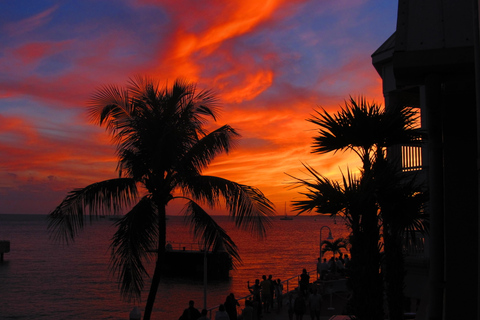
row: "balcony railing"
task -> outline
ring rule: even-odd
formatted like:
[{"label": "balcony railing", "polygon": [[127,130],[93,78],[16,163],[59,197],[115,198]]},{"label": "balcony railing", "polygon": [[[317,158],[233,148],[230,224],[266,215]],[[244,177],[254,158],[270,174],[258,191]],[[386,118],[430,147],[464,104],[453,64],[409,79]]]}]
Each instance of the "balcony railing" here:
[{"label": "balcony railing", "polygon": [[409,241],[405,241],[403,249],[404,253],[406,256],[417,257],[426,257],[428,256],[428,252],[427,248],[428,244],[426,237],[419,232],[416,232],[414,241],[413,239],[409,239]]},{"label": "balcony railing", "polygon": [[403,172],[414,171],[422,170],[423,163],[422,160],[422,151],[421,147],[415,146],[402,146],[401,148],[402,164],[402,170]]}]

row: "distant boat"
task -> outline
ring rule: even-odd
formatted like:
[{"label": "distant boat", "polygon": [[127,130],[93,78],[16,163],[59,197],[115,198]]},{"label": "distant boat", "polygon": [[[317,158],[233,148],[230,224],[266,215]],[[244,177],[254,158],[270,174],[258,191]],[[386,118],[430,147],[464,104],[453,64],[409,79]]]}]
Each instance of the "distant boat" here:
[{"label": "distant boat", "polygon": [[286,202],[285,204],[285,213],[284,217],[280,218],[280,220],[293,220],[293,217],[288,216],[286,210]]}]

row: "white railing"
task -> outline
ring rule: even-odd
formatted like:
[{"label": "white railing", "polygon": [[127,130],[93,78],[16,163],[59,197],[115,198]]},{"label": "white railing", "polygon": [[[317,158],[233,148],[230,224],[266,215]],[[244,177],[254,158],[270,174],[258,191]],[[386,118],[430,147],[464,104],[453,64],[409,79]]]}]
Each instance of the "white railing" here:
[{"label": "white railing", "polygon": [[418,146],[402,146],[401,148],[402,164],[402,171],[406,172],[407,171],[416,171],[421,170],[423,166],[422,155],[422,148]]}]

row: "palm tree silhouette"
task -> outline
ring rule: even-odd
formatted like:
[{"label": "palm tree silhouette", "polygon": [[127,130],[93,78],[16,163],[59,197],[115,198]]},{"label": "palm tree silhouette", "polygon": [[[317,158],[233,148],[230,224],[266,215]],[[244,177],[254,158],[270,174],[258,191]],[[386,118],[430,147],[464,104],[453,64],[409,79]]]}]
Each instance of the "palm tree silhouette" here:
[{"label": "palm tree silhouette", "polygon": [[194,235],[207,248],[223,245],[229,254],[238,261],[240,257],[234,242],[201,206],[206,204],[208,208],[216,208],[224,203],[236,226],[263,236],[274,212],[273,205],[258,189],[218,177],[201,174],[218,154],[229,152],[238,133],[227,124],[210,132],[206,131],[207,119],[216,120],[218,111],[217,100],[211,90],[197,92],[195,85],[182,80],[176,80],[171,87],[161,88],[158,82],[151,78],[139,76],[130,80],[126,87],[104,86],[98,89],[90,102],[89,116],[93,122],[105,127],[111,135],[116,146],[118,178],[99,182],[70,192],[57,208],[50,213],[49,229],[56,238],[67,242],[73,239],[84,225],[84,216],[118,212],[123,209],[129,210],[116,224],[118,228],[111,243],[112,270],[119,280],[121,294],[127,300],[139,300],[144,284],[144,280],[148,275],[145,264],[155,248],[156,262],[144,313],[144,319],[150,318],[160,279],[166,244],[166,207],[172,200],[181,199],[186,202],[184,213],[187,221],[192,225]]},{"label": "palm tree silhouette", "polygon": [[351,258],[349,272],[349,284],[353,293],[349,312],[359,319],[383,319],[382,304],[383,295],[382,280],[378,271],[380,266],[380,257],[378,244],[379,240],[379,228],[378,219],[376,215],[377,209],[374,197],[373,184],[367,179],[358,178],[349,171],[346,175],[342,174],[342,183],[328,179],[309,166],[305,166],[314,179],[297,179],[296,186],[306,187],[307,191],[302,193],[307,199],[294,201],[293,207],[301,213],[313,211],[319,213],[342,217],[351,229],[349,238]]},{"label": "palm tree silhouette", "polygon": [[322,247],[322,254],[326,253],[327,252],[332,252],[334,259],[336,256],[336,254],[341,254],[341,249],[347,249],[347,241],[343,238],[339,238],[332,241],[326,240],[322,241],[321,245]]},{"label": "palm tree silhouette", "polygon": [[[420,193],[418,189],[403,189],[402,195],[411,200],[402,204],[411,204],[395,211],[390,205],[399,183],[410,186],[396,176],[386,175],[391,169],[393,165],[386,160],[386,148],[398,144],[407,144],[412,145],[420,143],[422,135],[414,125],[418,118],[415,111],[408,107],[393,107],[386,109],[375,103],[369,103],[362,97],[355,99],[351,97],[337,114],[331,115],[323,109],[307,121],[319,126],[318,133],[314,138],[313,153],[324,153],[351,150],[359,156],[362,162],[362,166],[359,179],[349,173],[343,177],[343,186],[327,179],[306,165],[307,170],[315,177],[313,182],[297,178],[297,184],[307,187],[307,192],[303,193],[308,200],[295,201],[294,205],[300,213],[313,210],[320,213],[339,214],[343,216],[352,229],[351,242],[353,303],[355,315],[360,319],[383,319],[382,304],[382,281],[378,271],[380,267],[379,242],[381,229],[389,233],[384,242],[392,240],[386,248],[393,255],[398,254],[398,235],[411,226],[420,225],[425,217],[417,214],[404,214],[409,210],[420,210],[424,197],[411,197]],[[391,272],[387,274],[392,283],[404,279]],[[398,212],[402,211],[402,219],[396,218]],[[399,266],[389,265],[387,269]]]}]

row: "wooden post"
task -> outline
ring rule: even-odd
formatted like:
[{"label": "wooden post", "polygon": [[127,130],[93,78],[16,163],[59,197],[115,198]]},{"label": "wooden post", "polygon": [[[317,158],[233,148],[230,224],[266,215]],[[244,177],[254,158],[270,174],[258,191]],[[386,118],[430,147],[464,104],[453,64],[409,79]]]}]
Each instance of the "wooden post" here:
[{"label": "wooden post", "polygon": [[2,240],[0,240],[0,262],[3,262],[4,258],[4,253],[6,253],[10,252],[10,241]]}]

